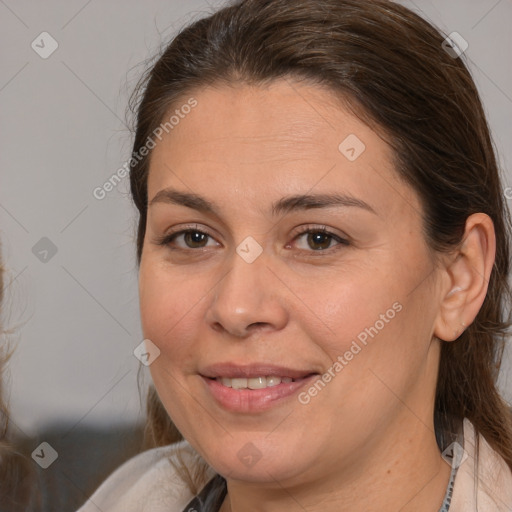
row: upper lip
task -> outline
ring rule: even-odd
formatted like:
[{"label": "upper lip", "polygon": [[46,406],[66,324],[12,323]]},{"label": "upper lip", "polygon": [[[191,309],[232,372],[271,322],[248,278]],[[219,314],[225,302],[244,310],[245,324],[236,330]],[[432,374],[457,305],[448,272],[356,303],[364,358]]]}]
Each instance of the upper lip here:
[{"label": "upper lip", "polygon": [[247,365],[241,365],[229,362],[208,365],[199,372],[202,376],[210,378],[224,377],[225,378],[251,378],[263,376],[271,376],[288,377],[293,379],[297,379],[305,377],[316,372],[312,370],[306,370],[287,368],[266,363],[255,363]]}]

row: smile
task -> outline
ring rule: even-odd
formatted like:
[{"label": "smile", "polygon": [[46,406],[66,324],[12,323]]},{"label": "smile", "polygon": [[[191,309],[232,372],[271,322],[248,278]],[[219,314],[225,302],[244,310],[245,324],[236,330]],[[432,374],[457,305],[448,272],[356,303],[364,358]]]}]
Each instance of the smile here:
[{"label": "smile", "polygon": [[282,383],[288,383],[293,382],[296,380],[289,377],[269,376],[260,376],[262,377],[244,378],[239,378],[217,377],[216,381],[227,387],[235,389],[251,389],[253,390],[276,386]]},{"label": "smile", "polygon": [[311,384],[312,380],[319,377],[319,373],[313,373],[297,378],[275,376],[255,377],[246,378],[242,377],[231,378],[223,377],[210,378],[201,376],[201,380],[205,383],[207,395],[217,405],[227,411],[241,413],[259,413],[285,404],[286,400],[290,399],[299,393],[301,389]]}]

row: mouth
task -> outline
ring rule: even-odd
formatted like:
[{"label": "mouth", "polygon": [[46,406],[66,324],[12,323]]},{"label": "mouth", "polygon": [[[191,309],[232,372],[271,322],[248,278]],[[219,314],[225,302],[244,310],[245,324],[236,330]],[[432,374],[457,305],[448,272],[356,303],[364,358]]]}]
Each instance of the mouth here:
[{"label": "mouth", "polygon": [[208,378],[234,379],[269,379],[276,378],[297,380],[306,377],[313,373],[318,373],[311,369],[298,369],[274,365],[266,363],[238,364],[229,362],[219,363],[210,365],[204,368],[199,372],[201,376]]},{"label": "mouth", "polygon": [[224,377],[208,378],[214,380],[224,386],[230,388],[238,390],[246,389],[255,390],[268,388],[280,385],[282,383],[286,384],[303,380],[311,376],[319,374],[311,373],[299,378],[294,378],[283,376],[272,376],[274,375],[251,377],[247,378],[243,377],[234,378]]},{"label": "mouth", "polygon": [[206,386],[209,398],[214,400],[216,404],[229,411],[243,413],[255,413],[264,411],[284,403],[288,399],[299,392],[299,390],[320,376],[320,373],[310,370],[300,370],[261,364],[244,366],[227,363],[210,366],[202,370],[199,374]]}]

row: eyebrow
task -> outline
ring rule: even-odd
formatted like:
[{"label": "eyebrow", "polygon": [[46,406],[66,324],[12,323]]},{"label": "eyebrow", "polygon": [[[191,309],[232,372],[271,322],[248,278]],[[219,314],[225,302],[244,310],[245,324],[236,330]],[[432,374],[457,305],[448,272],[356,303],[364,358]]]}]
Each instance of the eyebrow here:
[{"label": "eyebrow", "polygon": [[[272,204],[271,211],[273,216],[292,212],[318,208],[347,207],[356,207],[370,212],[377,215],[375,211],[369,204],[362,200],[348,195],[335,193],[333,194],[303,194],[287,196],[280,199]],[[219,210],[212,202],[195,193],[183,192],[171,188],[167,188],[158,192],[149,203],[149,206],[159,203],[174,204],[183,206],[216,216],[221,217]]]}]

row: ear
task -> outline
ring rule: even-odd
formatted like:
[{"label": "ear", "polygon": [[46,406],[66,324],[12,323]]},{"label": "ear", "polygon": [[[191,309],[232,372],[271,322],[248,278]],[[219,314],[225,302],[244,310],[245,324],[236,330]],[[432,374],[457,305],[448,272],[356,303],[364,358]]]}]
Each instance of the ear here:
[{"label": "ear", "polygon": [[474,320],[484,301],[487,292],[489,280],[494,263],[496,248],[495,232],[492,220],[487,214],[477,213],[468,217],[462,242],[458,248],[451,254],[443,271],[445,275],[439,311],[434,326],[434,335],[438,338],[445,341],[455,341],[462,333]]}]

